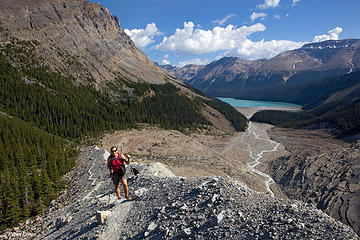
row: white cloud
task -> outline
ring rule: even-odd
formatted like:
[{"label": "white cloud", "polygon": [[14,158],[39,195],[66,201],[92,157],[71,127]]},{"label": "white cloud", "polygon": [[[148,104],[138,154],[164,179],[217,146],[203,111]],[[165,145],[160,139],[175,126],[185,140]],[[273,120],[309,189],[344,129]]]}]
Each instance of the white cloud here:
[{"label": "white cloud", "polygon": [[230,13],[232,14],[228,14],[225,18],[221,19],[213,20],[212,23],[215,24],[222,25],[226,22],[232,17],[234,17],[237,15]]},{"label": "white cloud", "polygon": [[190,64],[200,65],[204,65],[208,63],[209,62],[208,60],[204,60],[203,62],[203,60],[199,58],[194,58],[196,59],[189,59],[185,61],[181,62],[179,62],[178,66],[181,67],[183,67]]},{"label": "white cloud", "polygon": [[279,15],[274,15],[275,20],[276,19],[280,19],[282,17]]},{"label": "white cloud", "polygon": [[168,60],[164,59],[162,61],[162,65],[170,65],[170,62]]},{"label": "white cloud", "polygon": [[159,35],[161,35],[161,33],[157,28],[155,23],[150,23],[149,25],[148,23],[145,29],[131,29],[133,30],[126,29],[124,30],[127,35],[129,35],[134,42],[137,47],[142,48],[143,48],[150,44],[154,42],[154,36]]},{"label": "white cloud", "polygon": [[170,56],[167,54],[163,56],[165,57],[164,58],[166,59]]},{"label": "white cloud", "polygon": [[296,4],[296,3],[302,1],[300,0],[293,0],[293,4],[292,2],[293,6]]},{"label": "white cloud", "polygon": [[339,39],[339,35],[342,31],[342,28],[340,27],[336,27],[336,28],[329,30],[327,36],[326,34],[322,35],[318,35],[314,37],[313,42],[319,42],[329,40],[337,40]]},{"label": "white cloud", "polygon": [[[177,29],[175,33],[168,37],[164,37],[161,43],[155,46],[155,49],[165,51],[171,51],[186,55],[199,55],[207,53],[224,52],[221,56],[234,56],[249,60],[253,60],[263,58],[270,58],[284,51],[291,50],[299,48],[306,43],[303,42],[296,42],[284,40],[277,40],[267,41],[263,40],[256,42],[250,41],[249,36],[253,33],[265,31],[266,28],[263,24],[259,23],[248,26],[244,26],[237,28],[232,25],[228,25],[227,27],[221,27],[217,26],[210,30],[194,29],[194,24],[191,22],[184,22],[184,29]],[[199,59],[194,59],[179,63],[182,66],[192,63],[199,64],[205,64]]]},{"label": "white cloud", "polygon": [[259,19],[264,20],[267,15],[266,13],[261,13],[263,12],[257,13],[258,12],[253,12],[250,17],[251,21],[252,22],[257,19]]},{"label": "white cloud", "polygon": [[257,42],[254,42],[248,39],[244,40],[239,46],[228,51],[223,56],[236,56],[245,59],[250,60],[254,60],[264,58],[270,58],[275,56],[285,51],[299,48],[306,43],[300,42],[296,42],[285,40],[276,40],[266,41],[262,40]]},{"label": "white cloud", "polygon": [[165,51],[173,51],[182,54],[188,55],[210,53],[225,50],[229,50],[235,48],[244,41],[253,33],[258,32],[265,31],[266,28],[263,24],[259,23],[249,26],[244,26],[237,28],[232,25],[229,25],[225,28],[217,26],[210,30],[194,29],[194,22],[184,22],[184,29],[176,29],[175,33],[168,37],[164,37],[161,43],[155,46],[155,49]]},{"label": "white cloud", "polygon": [[257,8],[262,9],[273,8],[277,7],[279,4],[280,0],[264,0],[266,1],[262,4],[257,5]]}]

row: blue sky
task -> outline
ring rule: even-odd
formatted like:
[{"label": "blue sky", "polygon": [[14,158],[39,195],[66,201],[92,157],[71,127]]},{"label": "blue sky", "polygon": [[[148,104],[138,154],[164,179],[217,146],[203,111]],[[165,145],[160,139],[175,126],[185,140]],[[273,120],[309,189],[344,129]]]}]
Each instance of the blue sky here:
[{"label": "blue sky", "polygon": [[192,63],[199,64],[206,64],[225,56],[234,56],[249,60],[264,58],[270,58],[284,51],[298,48],[307,43],[333,39],[360,38],[360,19],[358,15],[360,11],[360,0],[223,0],[132,0],[128,1],[110,0],[97,0],[96,2],[108,8],[112,14],[118,16],[121,26],[133,40],[138,48],[144,52],[152,61],[160,63],[181,66]]}]

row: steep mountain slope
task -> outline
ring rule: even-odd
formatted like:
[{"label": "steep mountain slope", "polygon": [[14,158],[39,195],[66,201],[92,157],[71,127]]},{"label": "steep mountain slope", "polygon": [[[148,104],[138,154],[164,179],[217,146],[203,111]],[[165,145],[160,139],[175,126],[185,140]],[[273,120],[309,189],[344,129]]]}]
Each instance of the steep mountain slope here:
[{"label": "steep mountain slope", "polygon": [[360,124],[358,120],[360,116],[360,72],[355,72],[350,74],[318,81],[316,83],[310,84],[297,88],[297,91],[289,91],[288,94],[292,94],[290,101],[303,105],[306,110],[298,113],[290,112],[264,111],[255,113],[251,119],[253,121],[264,122],[283,127],[302,127],[307,126],[313,128],[332,128],[335,134],[339,137],[344,137],[352,135],[357,135],[360,131]]},{"label": "steep mountain slope", "polygon": [[300,84],[310,82],[328,77],[346,74],[360,69],[360,40],[354,39],[347,39],[345,40],[331,40],[318,43],[306,44],[302,48],[282,53],[268,60],[263,59],[254,61],[247,61],[233,57],[220,59],[205,66],[199,66],[197,69],[192,66],[186,66],[181,69],[168,70],[179,77],[186,75],[186,71],[191,71],[192,75],[197,74],[192,79],[186,78],[182,79],[195,87],[212,95],[222,96],[243,97],[255,99],[259,99],[260,95],[264,93],[263,99],[273,100],[271,92],[278,90],[285,86]]},{"label": "steep mountain slope", "polygon": [[112,15],[107,9],[98,4],[94,4],[86,0],[58,0],[54,1],[38,0],[27,1],[23,0],[0,0],[0,25],[3,29],[8,30],[14,36],[26,40],[35,40],[42,44],[36,49],[39,54],[51,63],[52,68],[70,74],[79,81],[93,80],[96,85],[103,85],[102,82],[112,80],[119,74],[124,77],[133,81],[144,81],[152,83],[164,83],[168,74],[153,63],[140,51],[136,48],[134,44],[121,28],[117,17]]},{"label": "steep mountain slope", "polygon": [[[169,81],[182,91],[180,95],[189,97],[191,100],[200,96],[177,79],[171,76],[165,71],[149,60],[142,52],[137,49],[132,41],[121,28],[117,17],[111,15],[109,11],[100,5],[84,0],[77,1],[73,0],[44,1],[40,0],[12,0],[8,1],[0,0],[0,44],[3,50],[4,61],[9,63],[13,67],[32,71],[33,68],[41,68],[45,71],[52,71],[69,78],[74,82],[92,86],[104,93],[108,94],[113,102],[123,102],[135,96],[141,98],[142,93],[149,97],[155,96],[144,91],[144,86],[140,87],[132,84],[131,82],[146,82],[152,84],[163,84]],[[41,81],[38,76],[32,76],[23,72],[21,75],[31,83]],[[206,105],[198,103],[199,111]]]}]

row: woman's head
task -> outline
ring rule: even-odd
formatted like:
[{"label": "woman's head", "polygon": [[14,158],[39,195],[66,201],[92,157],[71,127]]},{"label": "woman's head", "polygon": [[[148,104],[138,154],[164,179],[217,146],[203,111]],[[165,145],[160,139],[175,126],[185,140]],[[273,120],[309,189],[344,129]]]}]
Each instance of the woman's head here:
[{"label": "woman's head", "polygon": [[113,145],[110,149],[111,154],[113,154],[117,152],[117,148],[114,146]]}]

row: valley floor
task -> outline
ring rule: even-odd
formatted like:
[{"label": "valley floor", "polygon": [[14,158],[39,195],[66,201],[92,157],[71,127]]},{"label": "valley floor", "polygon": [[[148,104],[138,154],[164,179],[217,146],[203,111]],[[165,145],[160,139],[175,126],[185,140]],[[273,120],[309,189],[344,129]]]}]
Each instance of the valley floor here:
[{"label": "valley floor", "polygon": [[[325,131],[317,130],[296,130],[275,128],[271,125],[251,122],[246,132],[238,132],[231,134],[184,134],[177,131],[171,131],[154,128],[145,128],[140,130],[120,131],[104,137],[101,146],[108,150],[111,146],[123,147],[123,152],[128,152],[134,156],[134,160],[141,163],[160,162],[164,164],[178,176],[192,177],[207,176],[229,176],[243,182],[251,189],[262,192],[269,192],[265,184],[266,180],[273,182],[267,175],[273,176],[278,183],[283,182],[281,187],[275,183],[270,185],[270,193],[285,200],[288,196],[315,204],[319,201],[315,196],[322,196],[318,189],[328,189],[329,197],[319,203],[325,206],[329,204],[334,207],[323,210],[335,218],[343,221],[359,232],[359,215],[352,213],[358,209],[359,183],[355,176],[359,176],[357,171],[359,163],[352,163],[345,166],[341,159],[358,159],[358,148],[351,148],[351,144],[333,138],[331,134]],[[303,173],[303,179],[321,175],[323,171],[328,172],[317,182],[312,183],[315,189],[311,189],[311,182],[307,188],[305,182],[300,186],[296,177],[300,175],[294,173],[289,183],[285,182],[287,173],[291,173],[292,166],[296,169],[301,167],[301,162],[305,162],[311,159]],[[263,108],[236,108],[248,118]],[[336,180],[340,170],[348,177],[344,184]],[[261,159],[255,171],[249,167],[254,160],[261,155]],[[294,184],[288,189],[283,188],[291,183]],[[281,110],[295,111],[291,108],[285,108]],[[324,166],[335,165],[324,170]],[[310,171],[320,168],[314,174]],[[284,163],[282,159],[291,159]],[[257,170],[261,171],[260,175],[255,173]],[[305,191],[309,187],[311,192]],[[308,196],[312,191],[313,195]],[[303,172],[300,168],[299,173]],[[329,178],[334,180],[325,180]]]},{"label": "valley floor", "polygon": [[[108,149],[112,146],[116,146],[120,149],[133,155],[133,160],[140,163],[159,162],[166,164],[168,168],[178,176],[192,177],[205,176],[230,176],[246,184],[250,188],[262,192],[267,192],[264,182],[267,179],[255,173],[246,165],[254,160],[250,156],[249,147],[253,153],[270,150],[274,147],[268,141],[267,131],[273,126],[266,124],[252,123],[257,133],[262,139],[256,140],[253,135],[246,132],[238,132],[231,134],[186,134],[173,130],[165,130],[152,127],[146,127],[140,130],[120,131],[106,135],[101,142],[103,148]],[[274,159],[289,154],[280,144],[275,151],[268,152],[264,152],[260,162],[270,162]],[[261,110],[261,108],[239,108],[238,110],[244,114],[248,118],[257,111]],[[270,186],[275,195],[285,198],[278,190],[275,183]],[[255,168],[260,169],[267,169],[260,164]],[[294,110],[285,108],[284,110]]]}]

